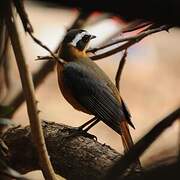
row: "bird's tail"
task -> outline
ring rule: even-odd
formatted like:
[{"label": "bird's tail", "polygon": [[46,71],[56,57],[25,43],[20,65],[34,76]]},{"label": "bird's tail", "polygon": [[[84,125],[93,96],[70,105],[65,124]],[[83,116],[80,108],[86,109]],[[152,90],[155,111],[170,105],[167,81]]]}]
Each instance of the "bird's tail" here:
[{"label": "bird's tail", "polygon": [[[126,121],[121,121],[120,124],[121,132],[121,136],[125,152],[128,152],[132,147],[133,145],[134,147],[134,143],[130,133],[128,125]],[[140,169],[141,169],[141,164],[139,159],[136,159],[138,160],[134,163],[134,167]]]},{"label": "bird's tail", "polygon": [[122,141],[124,146],[125,152],[129,151],[130,149],[134,144],[131,136],[130,133],[128,125],[126,121],[121,121],[120,123],[121,133]]}]

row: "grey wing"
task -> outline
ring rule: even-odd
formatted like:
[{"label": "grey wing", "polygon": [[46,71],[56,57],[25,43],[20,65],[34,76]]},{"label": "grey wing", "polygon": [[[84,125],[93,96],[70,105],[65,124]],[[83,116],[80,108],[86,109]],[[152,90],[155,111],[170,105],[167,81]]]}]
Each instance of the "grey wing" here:
[{"label": "grey wing", "polygon": [[89,111],[117,132],[120,133],[120,120],[122,120],[125,118],[123,113],[122,108],[121,102],[120,102],[113,96],[112,91],[107,85],[107,83],[102,80],[102,81],[98,80],[96,73],[87,68],[83,65],[81,65],[74,63],[69,63],[69,64],[65,66],[64,70],[63,75],[64,84],[70,89],[73,94],[73,95],[78,102]]}]

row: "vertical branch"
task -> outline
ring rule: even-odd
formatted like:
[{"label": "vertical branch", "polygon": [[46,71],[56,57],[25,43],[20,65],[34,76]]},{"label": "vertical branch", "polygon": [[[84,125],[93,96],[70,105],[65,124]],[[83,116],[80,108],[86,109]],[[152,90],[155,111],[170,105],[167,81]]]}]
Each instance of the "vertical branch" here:
[{"label": "vertical branch", "polygon": [[[123,144],[125,151],[126,152],[128,152],[134,145],[134,143],[130,133],[128,125],[126,121],[122,121],[121,123],[120,121],[120,126],[122,130],[122,134],[121,136]],[[120,61],[116,75],[115,79],[116,83],[116,88],[117,86],[118,91],[120,91],[120,81],[123,69],[126,61],[127,53],[127,49],[125,49],[124,53]],[[139,159],[138,158],[135,164],[134,163],[135,167],[136,168],[141,168],[141,164]]]},{"label": "vertical branch", "polygon": [[4,59],[6,47],[6,29],[3,18],[1,12],[0,13],[0,102],[2,102],[2,100],[4,97],[6,93],[6,86],[4,74],[4,66],[3,68],[4,63]]},{"label": "vertical branch", "polygon": [[[9,55],[8,50],[10,46],[9,39],[9,37],[5,23],[5,21],[3,17],[2,11],[0,10],[1,11],[0,16],[0,83],[1,81],[0,88],[0,100],[3,105],[10,92],[12,87],[12,77],[10,72],[11,70],[11,59]],[[2,96],[3,94],[3,98]]]},{"label": "vertical branch", "polygon": [[178,136],[178,157],[180,161],[180,121],[177,123],[179,123],[178,126],[179,124],[179,128],[178,131],[179,129]]},{"label": "vertical branch", "polygon": [[120,80],[123,68],[125,64],[127,55],[127,48],[124,52],[124,53],[119,63],[118,69],[116,75],[115,80],[117,89],[119,90],[120,84]]},{"label": "vertical branch", "polygon": [[11,1],[6,1],[5,4],[5,16],[6,24],[9,34],[13,48],[16,59],[17,64],[20,75],[23,91],[26,100],[28,113],[31,127],[32,135],[35,144],[39,155],[40,165],[42,169],[45,179],[50,180],[55,180],[55,174],[53,168],[49,159],[46,147],[42,129],[40,121],[38,114],[38,111],[36,101],[32,79],[26,63],[25,56],[23,52],[21,43],[19,37],[19,36],[15,22],[15,19],[13,15],[13,11],[11,5]]},{"label": "vertical branch", "polygon": [[31,33],[33,32],[33,28],[28,17],[28,15],[25,10],[24,3],[24,1],[20,0],[13,0],[14,4],[19,15],[23,25],[25,31],[27,32],[31,32]]}]

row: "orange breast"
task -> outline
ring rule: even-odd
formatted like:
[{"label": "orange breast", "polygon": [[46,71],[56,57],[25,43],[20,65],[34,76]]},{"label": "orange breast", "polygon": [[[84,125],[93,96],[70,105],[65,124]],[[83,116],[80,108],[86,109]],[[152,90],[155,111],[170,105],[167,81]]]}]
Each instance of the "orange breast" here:
[{"label": "orange breast", "polygon": [[58,81],[59,87],[62,93],[62,94],[67,101],[76,109],[83,112],[90,114],[93,114],[88,111],[80,104],[79,103],[73,96],[73,95],[70,89],[65,86],[63,82],[63,65],[59,63],[57,63],[57,69]]}]

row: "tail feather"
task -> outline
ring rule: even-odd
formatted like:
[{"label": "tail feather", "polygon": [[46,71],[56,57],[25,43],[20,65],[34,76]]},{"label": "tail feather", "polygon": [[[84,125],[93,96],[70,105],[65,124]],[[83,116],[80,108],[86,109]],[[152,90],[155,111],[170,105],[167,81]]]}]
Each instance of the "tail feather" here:
[{"label": "tail feather", "polygon": [[134,129],[135,129],[135,127],[131,120],[131,115],[125,103],[121,97],[122,107],[123,111],[126,118],[126,120],[130,126]]},{"label": "tail feather", "polygon": [[126,121],[121,121],[120,124],[121,134],[122,140],[125,150],[126,153],[134,144],[131,136],[130,133],[128,126]]},{"label": "tail feather", "polygon": [[132,138],[130,134],[129,128],[127,122],[128,121],[122,120],[121,120],[119,125],[116,125],[110,121],[104,121],[104,123],[108,125],[110,127],[116,132],[120,135],[121,135],[122,140],[125,151],[126,153],[134,144]]},{"label": "tail feather", "polygon": [[[130,132],[128,126],[127,121],[121,121],[120,124],[121,129],[121,133],[122,141],[124,146],[125,152],[128,152],[132,147],[133,145],[134,147],[134,143],[130,134]],[[141,164],[139,159],[136,159],[138,160],[134,163],[134,167],[140,169],[141,169]]]}]

